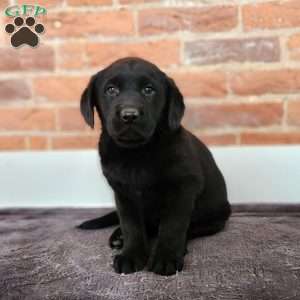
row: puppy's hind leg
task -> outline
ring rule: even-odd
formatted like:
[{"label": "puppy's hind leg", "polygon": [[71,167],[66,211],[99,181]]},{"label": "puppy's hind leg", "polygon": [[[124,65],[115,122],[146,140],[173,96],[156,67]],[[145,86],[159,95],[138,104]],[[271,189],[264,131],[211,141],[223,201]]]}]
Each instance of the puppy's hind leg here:
[{"label": "puppy's hind leg", "polygon": [[[206,236],[212,235],[219,232],[223,230],[231,214],[231,207],[226,197],[221,204],[216,201],[211,203],[214,205],[208,203],[204,197],[204,201],[200,201],[201,205],[197,209],[193,211],[192,218],[188,229],[187,236],[188,239],[192,239],[197,237]],[[220,199],[216,197],[212,198],[207,196],[206,199]]]},{"label": "puppy's hind leg", "polygon": [[123,237],[122,232],[120,227],[117,227],[112,234],[109,239],[109,246],[113,249],[121,249],[123,246],[124,240],[123,242]]},{"label": "puppy's hind leg", "polygon": [[218,232],[223,230],[225,226],[226,222],[227,221],[221,220],[220,221],[216,221],[211,223],[206,224],[204,223],[200,223],[192,222],[188,228],[187,237],[188,240],[193,239],[199,237],[212,235]]}]

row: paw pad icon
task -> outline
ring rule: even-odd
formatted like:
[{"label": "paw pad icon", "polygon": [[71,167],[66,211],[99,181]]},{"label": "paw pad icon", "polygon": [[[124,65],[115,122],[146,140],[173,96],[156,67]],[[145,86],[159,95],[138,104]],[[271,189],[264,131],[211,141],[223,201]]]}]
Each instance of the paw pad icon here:
[{"label": "paw pad icon", "polygon": [[7,24],[5,28],[5,31],[9,34],[11,34],[11,45],[14,47],[18,47],[22,45],[27,45],[33,47],[37,46],[39,42],[39,38],[38,35],[43,33],[45,29],[43,25],[39,23],[37,25],[34,18],[32,17],[27,17],[25,21],[22,17],[16,17],[14,20],[14,24]]}]

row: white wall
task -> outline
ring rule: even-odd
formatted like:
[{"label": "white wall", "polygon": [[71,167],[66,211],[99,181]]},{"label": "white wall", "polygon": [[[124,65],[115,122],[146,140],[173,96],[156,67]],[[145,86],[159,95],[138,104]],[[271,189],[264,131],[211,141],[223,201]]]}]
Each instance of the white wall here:
[{"label": "white wall", "polygon": [[[113,206],[113,201],[112,193],[105,180],[100,169],[99,160],[96,151],[55,151],[51,152],[0,152],[0,207],[63,207],[70,206],[74,207]],[[223,172],[228,186],[229,198],[231,203],[300,203],[300,146],[273,146],[269,147],[225,147],[211,148],[220,168]]]}]

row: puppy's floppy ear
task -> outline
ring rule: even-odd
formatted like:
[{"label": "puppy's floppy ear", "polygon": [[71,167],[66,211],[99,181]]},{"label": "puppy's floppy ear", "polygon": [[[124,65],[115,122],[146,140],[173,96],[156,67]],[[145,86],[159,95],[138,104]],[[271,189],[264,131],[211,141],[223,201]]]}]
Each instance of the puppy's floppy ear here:
[{"label": "puppy's floppy ear", "polygon": [[175,83],[173,79],[167,77],[167,83],[168,87],[167,92],[168,113],[167,111],[168,117],[168,126],[171,130],[175,130],[179,128],[181,123],[182,118],[184,113],[185,107],[183,99],[183,96],[178,88]]},{"label": "puppy's floppy ear", "polygon": [[80,107],[81,113],[84,118],[84,119],[88,125],[92,128],[94,128],[94,116],[95,98],[94,87],[96,79],[96,75],[95,75],[93,76],[92,76],[88,85],[84,91],[81,97]]}]

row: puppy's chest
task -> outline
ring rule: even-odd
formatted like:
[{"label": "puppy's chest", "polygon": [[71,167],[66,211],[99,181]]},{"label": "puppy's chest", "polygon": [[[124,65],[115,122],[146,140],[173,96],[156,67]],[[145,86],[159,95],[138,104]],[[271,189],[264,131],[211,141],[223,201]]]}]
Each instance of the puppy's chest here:
[{"label": "puppy's chest", "polygon": [[126,187],[126,189],[131,189],[136,191],[140,194],[144,189],[148,189],[152,186],[156,184],[157,180],[157,172],[154,167],[147,163],[142,166],[138,165],[134,165],[127,162],[111,162],[106,164],[102,164],[104,174],[111,186],[115,189],[115,188]]}]

